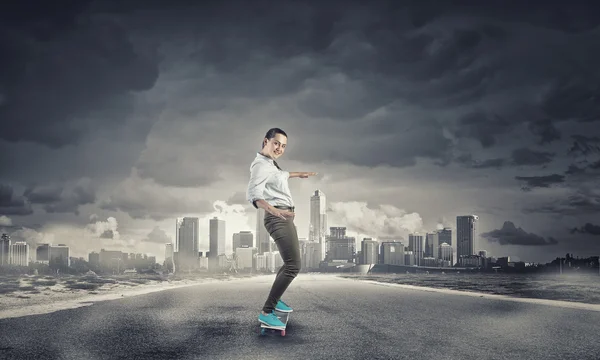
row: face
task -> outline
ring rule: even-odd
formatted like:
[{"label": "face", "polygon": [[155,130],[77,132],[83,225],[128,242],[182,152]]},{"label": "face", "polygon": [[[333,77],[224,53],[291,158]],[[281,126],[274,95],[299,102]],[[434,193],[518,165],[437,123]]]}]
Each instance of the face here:
[{"label": "face", "polygon": [[275,159],[279,158],[284,153],[287,143],[287,137],[281,134],[276,134],[274,138],[268,139],[264,138],[263,143],[266,143],[263,149],[263,153],[268,155]]}]

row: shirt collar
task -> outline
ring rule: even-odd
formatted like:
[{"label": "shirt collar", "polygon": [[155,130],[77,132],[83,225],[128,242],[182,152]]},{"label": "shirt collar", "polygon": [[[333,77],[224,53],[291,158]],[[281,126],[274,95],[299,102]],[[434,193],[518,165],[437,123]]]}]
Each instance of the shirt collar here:
[{"label": "shirt collar", "polygon": [[259,152],[257,152],[257,157],[265,159],[271,162],[273,162],[275,161],[271,158],[262,154]]},{"label": "shirt collar", "polygon": [[257,152],[257,157],[260,158],[266,159],[268,161],[278,168],[280,170],[282,170],[274,159],[271,158],[262,154],[259,152]]}]

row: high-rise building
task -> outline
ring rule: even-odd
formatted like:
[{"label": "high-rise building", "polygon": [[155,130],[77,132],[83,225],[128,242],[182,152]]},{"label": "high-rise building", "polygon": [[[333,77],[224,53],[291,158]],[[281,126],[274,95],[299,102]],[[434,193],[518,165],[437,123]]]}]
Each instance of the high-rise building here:
[{"label": "high-rise building", "polygon": [[50,253],[50,244],[48,243],[41,243],[37,245],[36,252],[36,260],[37,262],[48,263],[50,259],[49,255]]},{"label": "high-rise building", "polygon": [[63,266],[70,266],[70,250],[68,246],[64,244],[59,244],[57,245],[50,245],[49,250],[49,262],[55,264],[59,264]]},{"label": "high-rise building", "polygon": [[196,217],[184,217],[181,221],[176,219],[176,245],[178,254],[176,258],[178,262],[177,267],[182,270],[187,270],[197,268],[199,263],[198,261],[199,255],[199,219]]},{"label": "high-rise building", "polygon": [[305,238],[301,238],[299,237],[298,239],[300,251],[301,257],[304,255],[306,247],[308,243],[308,240]]},{"label": "high-rise building", "polygon": [[453,242],[452,241],[452,232],[451,228],[444,228],[442,229],[437,231],[438,237],[438,244],[436,244],[436,247],[443,243],[446,243],[452,246]]},{"label": "high-rise building", "polygon": [[309,242],[306,238],[298,238],[300,252],[301,264],[301,271],[306,271],[306,267],[305,266],[306,262],[305,257],[306,259],[307,246]]},{"label": "high-rise building", "polygon": [[405,258],[404,245],[400,242],[384,242],[381,244],[381,248],[382,258],[383,264],[396,265],[405,265]]},{"label": "high-rise building", "polygon": [[439,255],[441,260],[449,262],[451,266],[453,263],[453,250],[450,244],[444,242],[444,243],[440,244],[439,247]]},{"label": "high-rise building", "polygon": [[269,254],[270,253],[267,253],[263,254],[258,254],[254,255],[255,259],[255,270],[256,270],[260,272],[266,272],[267,270],[267,254]]},{"label": "high-rise building", "polygon": [[172,259],[169,261],[173,261],[174,247],[172,243],[166,243],[165,246],[165,260],[170,259]]},{"label": "high-rise building", "polygon": [[29,266],[29,245],[24,241],[18,241],[10,245],[10,264],[18,266]]},{"label": "high-rise building", "polygon": [[430,256],[436,260],[439,259],[439,249],[440,239],[440,235],[439,231],[437,231],[433,233],[432,239],[432,243],[430,248],[431,254],[430,252]]},{"label": "high-rise building", "polygon": [[88,254],[88,261],[91,267],[95,268],[99,266],[100,264],[100,254],[95,252],[92,252]]},{"label": "high-rise building", "polygon": [[101,266],[111,268],[123,268],[123,264],[122,266],[124,255],[127,256],[127,254],[120,251],[113,250],[109,250],[101,249],[99,256],[99,262]]},{"label": "high-rise building", "polygon": [[255,266],[255,256],[259,250],[255,247],[238,247],[236,250],[237,269],[243,271],[251,271]]},{"label": "high-rise building", "polygon": [[0,238],[0,266],[6,266],[10,264],[10,250],[11,240],[9,235],[3,233]]},{"label": "high-rise building", "polygon": [[489,261],[488,254],[487,250],[480,250],[478,253],[480,261],[480,266],[482,266],[485,268],[487,268],[489,264]]},{"label": "high-rise building", "polygon": [[475,250],[476,244],[475,244],[477,232],[477,227],[476,225],[479,218],[477,215],[468,215],[464,216],[457,216],[457,257],[459,260],[461,256],[475,255]]},{"label": "high-rise building", "polygon": [[258,249],[258,254],[262,255],[266,252],[270,252],[272,249],[272,241],[270,235],[267,230],[264,224],[265,210],[262,208],[258,208],[256,214],[257,218],[256,227],[256,246]]},{"label": "high-rise building", "polygon": [[266,253],[264,254],[266,259],[266,268],[267,272],[271,272],[272,273],[278,271],[283,265],[283,261],[280,255],[279,251],[274,251],[272,252]]},{"label": "high-rise building", "polygon": [[421,260],[424,256],[424,252],[425,240],[423,235],[417,234],[409,234],[409,251],[413,251],[414,261],[414,265],[421,266]]},{"label": "high-rise building", "polygon": [[412,250],[406,250],[405,253],[405,265],[410,266],[416,265],[415,264],[415,258],[414,254]]},{"label": "high-rise building", "polygon": [[226,225],[224,220],[221,220],[216,217],[209,220],[210,241],[209,246],[209,257],[211,258],[216,257],[220,255],[226,254]]},{"label": "high-rise building", "polygon": [[301,257],[302,265],[302,269],[305,270],[311,269],[315,269],[319,268],[319,265],[321,261],[320,256],[321,252],[320,251],[320,243],[315,241],[306,241],[303,245],[304,247],[302,251],[302,259]]},{"label": "high-rise building", "polygon": [[235,254],[234,258],[236,262],[237,269],[244,271],[252,271],[255,267],[255,257],[258,253],[258,249],[255,247],[248,247],[244,245],[243,247],[238,247]]},{"label": "high-rise building", "polygon": [[254,243],[253,234],[249,231],[241,231],[238,233],[234,233],[233,236],[233,252],[235,253],[237,248],[248,247],[254,247],[253,241]]},{"label": "high-rise building", "polygon": [[360,264],[377,264],[379,257],[379,243],[371,238],[364,238],[361,243],[361,255]]},{"label": "high-rise building", "polygon": [[326,245],[327,243],[326,252],[326,261],[341,260],[346,260],[350,262],[354,262],[355,256],[355,238],[346,236],[346,227],[330,227],[330,236],[327,236]]},{"label": "high-rise building", "polygon": [[310,199],[310,211],[309,234],[308,241],[318,242],[320,246],[320,262],[325,258],[326,252],[327,223],[326,202],[326,197],[324,193],[317,189],[314,194]]},{"label": "high-rise building", "polygon": [[177,251],[181,253],[188,254],[197,254],[199,251],[199,219],[195,217],[185,217],[178,222],[177,237]]},{"label": "high-rise building", "polygon": [[330,227],[330,237],[333,238],[341,239],[346,237],[346,227]]},{"label": "high-rise building", "polygon": [[433,256],[434,251],[433,248],[437,247],[436,240],[437,242],[436,234],[437,236],[437,232],[429,233],[428,231],[425,236],[425,248],[424,255],[425,257],[429,257]]}]

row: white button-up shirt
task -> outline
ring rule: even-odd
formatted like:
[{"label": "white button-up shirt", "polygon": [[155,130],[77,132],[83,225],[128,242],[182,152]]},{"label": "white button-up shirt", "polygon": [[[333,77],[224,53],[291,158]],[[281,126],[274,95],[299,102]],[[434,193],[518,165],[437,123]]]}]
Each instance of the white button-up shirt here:
[{"label": "white button-up shirt", "polygon": [[256,208],[258,208],[254,201],[262,199],[273,206],[286,206],[293,207],[294,204],[288,184],[289,172],[279,169],[275,164],[274,160],[261,154],[258,152],[256,157],[250,166],[250,178],[247,190],[247,200]]}]

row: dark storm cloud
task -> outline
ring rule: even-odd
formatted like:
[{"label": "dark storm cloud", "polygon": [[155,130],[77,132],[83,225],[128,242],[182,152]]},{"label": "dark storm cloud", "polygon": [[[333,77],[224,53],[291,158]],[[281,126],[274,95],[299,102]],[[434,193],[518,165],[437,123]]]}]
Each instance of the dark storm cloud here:
[{"label": "dark storm cloud", "polygon": [[206,166],[202,167],[199,171],[186,171],[185,157],[177,157],[175,156],[169,159],[163,159],[158,165],[155,159],[151,159],[143,158],[136,164],[139,174],[142,178],[150,178],[163,185],[181,187],[198,187],[210,185],[221,179],[214,168]]},{"label": "dark storm cloud", "polygon": [[481,112],[474,112],[463,116],[459,121],[459,127],[455,134],[457,137],[469,137],[478,140],[485,149],[495,145],[496,141],[496,135],[498,135],[509,131],[511,124],[503,118],[499,116],[490,117],[486,114]]},{"label": "dark storm cloud", "polygon": [[481,236],[491,242],[497,242],[501,245],[514,245],[533,246],[554,245],[558,243],[557,240],[552,237],[545,238],[533,233],[528,233],[520,227],[518,229],[511,221],[505,221],[502,228],[490,231],[491,232],[482,233]]},{"label": "dark storm cloud", "polygon": [[585,156],[587,155],[600,153],[600,137],[596,136],[592,136],[590,137],[582,135],[572,135],[573,142],[571,146],[568,151],[568,154],[576,156],[579,155]]},{"label": "dark storm cloud", "polygon": [[567,153],[574,158],[574,163],[569,166],[565,173],[567,175],[574,181],[589,180],[595,180],[599,174],[597,170],[600,170],[600,160],[598,160],[598,156],[600,153],[600,137],[594,136],[590,137],[582,135],[572,135],[573,142]]},{"label": "dark storm cloud", "polygon": [[[432,34],[406,35],[398,38],[400,43],[393,42],[385,44],[386,48],[377,49],[378,64],[373,66],[380,71],[378,81],[382,82],[393,81],[388,87],[393,94],[425,108],[445,109],[469,104],[481,99],[490,91],[490,79],[500,70],[489,65],[478,64],[476,60],[485,54],[486,43],[499,41],[495,39],[490,39],[477,28],[467,30],[459,29],[449,29],[444,35]],[[492,126],[498,127],[496,115],[475,111],[472,117],[481,118],[476,120],[489,120]],[[423,37],[428,40],[421,43],[422,47],[417,53],[412,49],[407,47],[405,43],[411,43],[414,37],[418,38]],[[392,76],[398,76],[407,79],[411,85],[393,80]],[[412,50],[413,54],[409,62],[401,60]],[[393,38],[394,33],[388,30],[385,38]],[[480,135],[479,130],[475,124],[472,134]],[[474,120],[470,118],[466,121]]]},{"label": "dark storm cloud", "polygon": [[597,170],[600,170],[600,160],[592,162],[582,161],[580,166],[573,164],[569,165],[568,169],[565,171],[565,175],[568,175],[571,180],[593,180],[597,179],[600,174]]},{"label": "dark storm cloud", "polygon": [[[294,92],[307,85],[307,81],[338,70],[352,79],[361,81],[362,87],[345,93],[339,86],[329,89],[314,88],[298,104],[310,116],[325,116],[333,118],[356,118],[400,98],[411,100],[418,104],[444,106],[468,103],[489,92],[486,80],[496,75],[498,69],[476,63],[489,47],[512,39],[505,29],[492,23],[492,18],[513,21],[529,21],[537,25],[574,31],[581,23],[572,19],[559,21],[552,16],[558,8],[529,10],[515,3],[510,5],[471,7],[455,3],[439,5],[433,11],[431,6],[378,1],[368,6],[361,2],[336,2],[317,5],[293,1],[220,4],[216,2],[174,4],[169,7],[156,1],[145,2],[94,4],[93,10],[76,2],[69,2],[64,11],[51,13],[42,19],[45,26],[43,33],[48,39],[48,44],[39,41],[40,31],[34,32],[31,26],[4,25],[14,34],[4,46],[11,54],[11,81],[4,80],[4,117],[22,118],[21,124],[33,124],[35,119],[44,118],[43,126],[32,127],[29,132],[18,126],[3,135],[9,140],[28,139],[58,146],[73,141],[90,125],[83,120],[89,112],[105,107],[114,99],[125,99],[128,92],[147,89],[153,85],[157,75],[156,60],[141,55],[130,41],[126,30],[109,21],[101,23],[97,14],[102,10],[121,16],[137,11],[146,22],[174,26],[172,15],[177,14],[180,28],[193,28],[196,33],[188,38],[198,40],[199,48],[190,59],[199,69],[216,71],[219,76],[204,79],[189,89],[198,95],[263,97]],[[450,29],[442,40],[430,33],[405,33],[426,26],[443,16],[456,14],[482,16],[489,22],[466,23],[463,29]],[[495,114],[482,114],[488,124],[486,133],[482,124],[473,124],[468,133],[479,138],[484,146],[493,146],[495,134],[506,131],[507,121],[498,121]],[[302,55],[316,64],[265,78],[264,70],[277,67],[281,60]],[[35,76],[27,78],[17,65],[29,60]],[[392,80],[396,76],[427,85],[414,87]],[[576,11],[591,23],[596,19],[584,11]],[[24,14],[23,7],[6,13],[12,16]],[[30,40],[27,47],[16,41],[17,37]],[[53,98],[38,95],[52,89]],[[552,108],[548,111],[566,111],[562,102],[559,110]],[[77,53],[77,67],[71,65]],[[55,58],[60,53],[60,64]]]},{"label": "dark storm cloud", "polygon": [[[395,123],[383,119],[381,123],[364,123],[360,126],[344,129],[330,135],[326,141],[322,141],[316,136],[306,136],[296,141],[306,144],[302,148],[297,148],[289,154],[289,159],[303,161],[314,161],[314,159],[326,159],[333,162],[344,163],[349,163],[360,166],[371,166],[386,165],[397,167],[406,167],[415,165],[418,157],[435,160],[439,165],[447,165],[450,159],[450,153],[451,141],[443,135],[443,130],[436,121],[425,119],[417,119],[416,124],[408,128],[399,121]],[[355,139],[356,134],[362,135]]]},{"label": "dark storm cloud", "polygon": [[[197,48],[190,56],[200,74],[211,73],[186,87],[182,95],[195,93],[198,100],[188,111],[192,114],[208,107],[227,108],[227,97],[244,97],[251,98],[296,95],[296,107],[309,117],[331,119],[343,122],[356,121],[377,110],[402,102],[417,108],[448,110],[461,106],[471,110],[463,114],[457,113],[436,122],[440,128],[459,115],[458,123],[450,128],[456,137],[477,139],[486,149],[496,145],[498,136],[509,133],[516,125],[527,122],[530,130],[543,144],[561,138],[552,121],[563,117],[545,113],[564,109],[551,108],[532,110],[537,104],[515,98],[516,105],[508,103],[502,110],[471,106],[499,91],[528,84],[528,76],[546,76],[543,71],[553,71],[562,67],[547,62],[540,67],[535,61],[512,61],[515,55],[504,55],[504,51],[514,51],[511,44],[519,41],[520,35],[511,29],[511,25],[529,21],[539,26],[565,29],[565,24],[555,25],[548,19],[514,4],[518,10],[507,10],[487,3],[485,8],[441,5],[436,12],[428,6],[398,5],[392,2],[381,2],[366,6],[357,2],[311,5],[300,2],[257,3],[250,5],[238,1],[235,6],[222,6],[212,3],[208,6],[187,8],[184,16],[181,7],[157,9],[158,3],[151,3],[157,13],[179,13],[183,15],[182,24],[192,17],[199,16],[193,29]],[[362,151],[356,156],[336,145],[320,153],[332,159],[367,165],[372,161],[395,166],[411,165],[422,152],[442,165],[448,164],[446,139],[432,139],[431,144],[437,148],[426,151],[406,151],[403,140],[382,144],[383,154],[394,154],[389,161],[379,156],[368,158],[369,152]],[[376,116],[363,120],[374,128],[390,133],[399,125],[406,125],[406,119],[395,113],[382,119]],[[152,177],[163,183],[178,184],[176,179],[168,179],[150,166],[141,167],[141,175]],[[473,15],[459,25],[434,22],[448,15]],[[519,106],[529,109],[535,116],[522,113]],[[300,160],[310,159],[307,153],[297,155]],[[181,185],[190,185],[190,179],[181,179]],[[542,69],[531,75],[530,66]],[[499,12],[505,23],[497,22]]]},{"label": "dark storm cloud", "polygon": [[544,145],[560,139],[562,138],[562,135],[550,119],[542,119],[544,120],[531,121],[528,126],[531,133],[538,137],[537,145]]},{"label": "dark storm cloud", "polygon": [[328,118],[340,120],[361,118],[373,111],[389,103],[393,100],[390,95],[351,80],[344,77],[333,78],[329,83],[323,84],[309,80],[305,81],[305,86],[309,89],[305,95],[301,97],[298,103],[298,108],[307,115],[317,118]]},{"label": "dark storm cloud", "polygon": [[[591,68],[579,69],[577,65],[578,74],[569,74],[564,76],[564,78],[557,82],[551,92],[547,95],[542,108],[545,113],[552,116],[556,120],[569,120],[574,119],[583,122],[597,121],[600,120],[600,87],[597,82],[600,81],[600,74],[596,68]],[[596,53],[590,55],[597,58],[600,51],[597,44],[596,46]],[[582,54],[582,56],[587,56],[587,54]]]},{"label": "dark storm cloud", "polygon": [[503,167],[506,163],[506,160],[501,158],[495,158],[493,159],[488,159],[481,162],[474,163],[472,166],[474,168],[484,169],[485,168],[499,168]]},{"label": "dark storm cloud", "polygon": [[145,241],[155,243],[163,244],[171,242],[171,238],[166,234],[166,232],[157,226],[156,225],[153,229],[144,240]]},{"label": "dark storm cloud", "polygon": [[528,148],[517,148],[512,153],[512,159],[514,164],[518,166],[525,165],[543,165],[551,162],[555,155],[554,153],[539,151],[532,150]]},{"label": "dark storm cloud", "polygon": [[600,235],[600,226],[589,223],[586,223],[585,225],[580,228],[574,228],[570,230],[570,234],[578,233],[596,235]]},{"label": "dark storm cloud", "polygon": [[140,53],[131,41],[126,30],[110,18],[90,11],[88,7],[90,2],[80,1],[61,2],[60,8],[42,1],[4,2],[0,8],[0,51],[3,55],[0,61],[0,129],[0,138],[9,142],[32,141],[56,148],[80,142],[80,137],[100,128],[114,128],[122,123],[125,115],[131,112],[130,93],[151,88],[158,75],[156,60]]},{"label": "dark storm cloud", "polygon": [[28,188],[24,191],[24,195],[33,203],[40,204],[45,204],[52,203],[60,201],[63,190],[62,186],[58,184],[52,184],[54,185],[38,186],[33,186]]},{"label": "dark storm cloud", "polygon": [[[594,11],[597,4],[594,0],[582,0],[568,5],[560,2],[529,3],[513,0],[508,0],[500,2],[490,2],[482,3],[477,1],[459,0],[438,2],[434,0],[425,0],[417,2],[409,3],[406,7],[415,13],[411,17],[422,19],[414,25],[421,25],[445,14],[461,15],[465,14],[476,15],[508,22],[526,22],[538,26],[550,29],[563,31],[569,33],[577,33],[593,29],[600,24],[600,16]],[[401,2],[391,2],[391,4],[404,4]]]},{"label": "dark storm cloud", "polygon": [[582,174],[586,172],[585,168],[581,168],[575,165],[571,164],[565,172],[565,175],[575,175]]},{"label": "dark storm cloud", "polygon": [[[68,2],[59,10],[47,5],[38,12],[2,11],[0,51],[4,54],[0,79],[0,138],[9,141],[28,140],[55,147],[79,141],[83,135],[103,129],[102,136],[145,137],[147,132],[129,126],[126,135],[114,128],[134,109],[131,94],[152,88],[158,76],[157,58],[139,49],[146,43],[161,42],[161,87],[149,96],[156,104],[140,116],[142,124],[158,112],[172,128],[190,136],[174,136],[161,143],[135,164],[142,178],[177,187],[209,185],[217,180],[213,159],[200,152],[183,157],[193,141],[218,154],[222,149],[215,128],[225,129],[233,117],[241,118],[235,127],[248,129],[259,123],[245,121],[243,112],[266,108],[264,121],[279,117],[293,123],[304,147],[290,153],[290,159],[303,161],[330,160],[367,166],[388,165],[399,167],[415,165],[417,158],[427,158],[442,166],[449,163],[454,139],[478,141],[489,159],[463,162],[477,168],[500,168],[513,165],[542,166],[553,160],[549,152],[520,148],[504,160],[492,151],[519,126],[532,134],[518,134],[521,141],[531,135],[542,145],[561,139],[557,121],[593,121],[598,110],[595,101],[599,58],[597,34],[580,32],[593,27],[597,19],[593,11],[548,5],[534,10],[516,2],[468,6],[461,2],[445,2],[433,8],[431,3],[417,3],[344,1],[313,3],[297,1],[265,2],[163,2],[154,1],[105,1],[92,3]],[[146,190],[146,183],[135,183],[102,202],[101,208],[128,212],[133,218],[166,218],[178,212],[211,210],[210,204],[190,203],[180,197],[165,195],[160,186]],[[40,186],[28,194],[48,211],[70,211],[86,200],[84,196],[59,197],[58,191]],[[529,189],[564,182],[561,174],[535,177],[519,176]],[[156,139],[165,139],[168,130],[152,128]],[[8,155],[0,156],[0,163],[15,162]],[[552,34],[538,27],[561,30]],[[116,154],[114,162],[125,161]],[[199,128],[205,137],[195,135]],[[236,146],[245,147],[242,139]]]},{"label": "dark storm cloud", "polygon": [[577,209],[583,213],[593,214],[600,212],[600,196],[596,190],[580,189],[573,195],[568,198],[566,205],[571,207]]},{"label": "dark storm cloud", "polygon": [[[564,34],[557,33],[553,40],[545,31],[537,44],[548,42],[549,46],[537,46],[533,35],[537,29],[526,24],[575,33],[585,28],[578,22],[555,23],[545,12],[557,12],[557,7],[532,11],[517,4],[475,7],[442,5],[433,12],[429,6],[400,6],[390,2],[361,7],[352,2],[314,6],[299,2],[260,3],[254,6],[240,2],[226,7],[215,3],[200,7],[161,8],[156,14],[179,14],[181,29],[194,29],[187,33],[192,50],[188,62],[182,62],[198,81],[187,81],[172,100],[174,112],[204,123],[203,111],[219,109],[228,112],[230,99],[246,98],[259,105],[265,99],[284,98],[307,117],[323,121],[296,125],[299,133],[312,134],[318,126],[319,134],[292,139],[306,145],[289,153],[289,159],[303,161],[321,159],[364,166],[389,165],[399,167],[415,165],[417,158],[429,158],[441,166],[449,163],[452,144],[444,133],[448,131],[460,139],[474,139],[491,152],[488,159],[462,159],[462,165],[478,169],[501,168],[508,166],[543,166],[552,162],[555,153],[527,147],[534,144],[521,144],[505,159],[493,153],[493,148],[519,126],[529,130],[534,139],[540,146],[562,139],[556,123],[569,120],[565,115],[572,111],[575,120],[581,120],[572,106],[585,106],[588,111],[594,111],[582,99],[570,98],[575,104],[561,100],[567,85],[563,80],[574,74],[579,78],[568,88],[578,92],[586,86],[582,74],[600,58],[594,51],[594,36],[582,34],[579,38],[560,39]],[[189,161],[178,151],[164,157],[159,153],[141,159],[137,165],[141,176],[169,186],[206,186],[217,182],[216,171],[209,165],[190,166],[207,171],[180,171]],[[547,176],[519,176],[526,190],[566,182],[564,175],[555,174]],[[443,18],[447,14],[465,16],[459,23]],[[574,54],[589,54],[573,63]],[[152,23],[160,18],[148,13]],[[444,115],[430,115],[430,111],[439,111]],[[401,112],[403,108],[412,108],[406,115]],[[520,91],[530,85],[534,90]],[[163,5],[153,2],[154,9]]]},{"label": "dark storm cloud", "polygon": [[600,213],[600,192],[594,187],[582,187],[574,190],[571,195],[566,197],[552,200],[541,206],[531,206],[524,209],[523,212],[527,214],[536,213],[546,213],[560,215],[575,216],[595,214]]},{"label": "dark storm cloud", "polygon": [[[517,43],[519,36],[510,30],[510,26],[521,22],[574,33],[590,29],[597,24],[598,16],[591,16],[588,12],[596,13],[594,5],[574,7],[552,5],[548,8],[527,8],[515,3],[507,4],[503,2],[502,7],[489,4],[465,7],[453,2],[452,5],[438,7],[437,15],[429,17],[429,22],[445,14],[466,15],[478,15],[490,21],[490,25],[480,26],[481,22],[465,20],[464,30],[448,31],[440,54],[444,59],[448,53],[451,60],[444,64],[450,71],[443,76],[437,76],[435,85],[427,87],[427,94],[410,89],[415,96],[411,100],[430,105],[436,104],[453,105],[466,104],[501,90],[518,78],[523,83],[539,81],[543,77],[551,89],[542,95],[541,107],[532,101],[519,104],[519,98],[515,96],[513,102],[500,112],[487,110],[469,113],[460,120],[454,135],[461,137],[471,137],[480,141],[483,147],[490,147],[495,144],[497,135],[510,131],[515,125],[526,122],[531,133],[538,138],[538,144],[545,144],[562,138],[554,122],[571,120],[586,121],[600,120],[600,107],[598,103],[600,71],[595,64],[600,57],[600,47],[596,34],[572,35],[573,39],[570,43],[557,42],[553,47],[553,55],[535,62],[526,60],[515,62],[499,52],[498,61],[481,61],[498,49],[512,51],[510,44]],[[501,26],[494,32],[486,32],[494,21],[504,22],[508,27]],[[434,67],[423,67],[435,76]],[[586,19],[588,23],[582,26],[578,19]],[[495,81],[499,75],[509,81]],[[428,54],[427,60],[436,56]],[[420,67],[425,63],[419,59]],[[453,98],[461,101],[452,103]],[[467,76],[473,77],[469,82]],[[436,96],[437,89],[440,96]]]},{"label": "dark storm cloud", "polygon": [[23,196],[17,196],[14,194],[13,187],[9,185],[0,184],[0,215],[29,215],[33,213],[30,202]]},{"label": "dark storm cloud", "polygon": [[553,175],[539,176],[516,176],[515,179],[521,181],[522,181],[526,184],[521,188],[526,191],[533,189],[538,187],[545,188],[549,187],[555,184],[564,183],[565,176],[558,174],[551,174]]},{"label": "dark storm cloud", "polygon": [[487,159],[482,161],[473,159],[472,154],[463,154],[457,157],[455,161],[461,164],[466,167],[477,169],[482,169],[493,168],[500,169],[508,164],[507,160],[503,158],[497,158]]},{"label": "dark storm cloud", "polygon": [[[457,157],[455,161],[467,167],[477,169],[482,169],[493,168],[500,169],[506,166],[535,166],[544,165],[550,163],[555,156],[554,153],[532,150],[528,148],[516,148],[511,154],[510,159],[500,158],[494,158],[483,160],[474,160],[471,154],[463,154]],[[538,182],[549,179],[541,179],[535,178],[533,179],[520,177],[519,180],[526,180],[529,185],[536,185]]]},{"label": "dark storm cloud", "polygon": [[14,232],[23,228],[22,226],[10,225],[1,225],[0,223],[0,234],[9,234],[9,235]]},{"label": "dark storm cloud", "polygon": [[128,214],[132,219],[151,219],[159,221],[177,216],[188,216],[188,214],[208,213],[214,211],[213,205],[207,200],[189,196],[188,192],[180,192],[174,193],[150,180],[143,180],[134,172],[131,177],[127,179],[118,186],[109,197],[99,202],[98,205],[101,209],[115,211],[121,211]]},{"label": "dark storm cloud", "polygon": [[63,184],[32,185],[25,190],[23,195],[33,204],[40,204],[47,213],[71,213],[78,214],[79,206],[94,203],[96,199],[95,188],[90,179],[83,178],[71,187]]},{"label": "dark storm cloud", "polygon": [[486,109],[481,106],[473,106],[485,98],[510,86],[500,81],[495,80],[519,69],[505,68],[508,66],[488,58],[492,50],[506,48],[510,36],[503,28],[471,21],[467,21],[461,27],[449,28],[443,32],[437,32],[436,27],[426,28],[419,32],[408,33],[398,36],[389,28],[381,28],[377,36],[387,41],[379,41],[375,36],[368,38],[375,50],[372,51],[373,60],[367,59],[363,60],[362,78],[370,77],[378,93],[385,91],[392,99],[403,99],[412,105],[427,109],[445,110],[462,107],[468,111],[463,110],[444,117],[444,124],[449,125],[454,122],[453,118],[458,117],[451,127],[454,136],[461,138],[474,138],[485,148],[490,148],[496,144],[498,136],[510,132],[515,125],[524,121],[522,116],[515,116],[518,101],[502,109]]}]

